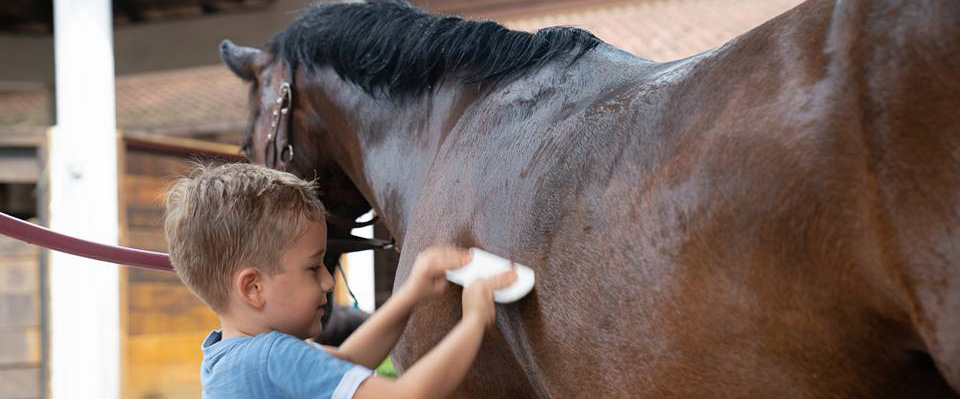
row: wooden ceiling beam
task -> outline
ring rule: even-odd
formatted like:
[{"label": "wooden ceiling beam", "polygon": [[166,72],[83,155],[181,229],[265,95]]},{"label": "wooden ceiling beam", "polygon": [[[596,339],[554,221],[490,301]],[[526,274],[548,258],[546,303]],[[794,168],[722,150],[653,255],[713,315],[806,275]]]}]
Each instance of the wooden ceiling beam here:
[{"label": "wooden ceiling beam", "polygon": [[[114,29],[114,41],[115,67],[117,75],[122,75],[220,64],[218,49],[219,43],[225,38],[229,38],[242,45],[253,46],[263,46],[272,35],[287,26],[299,11],[312,4],[316,0],[276,0],[270,6],[259,11],[212,15],[207,17],[123,26]],[[28,82],[49,83],[53,82],[53,39],[48,36],[0,35],[0,54],[16,54],[16,62],[0,63],[0,84],[7,82]]]},{"label": "wooden ceiling beam", "polygon": [[145,18],[140,8],[135,4],[129,0],[113,0],[114,8],[114,19],[117,19],[117,10],[118,10],[127,16],[131,22],[137,23],[145,21]]}]

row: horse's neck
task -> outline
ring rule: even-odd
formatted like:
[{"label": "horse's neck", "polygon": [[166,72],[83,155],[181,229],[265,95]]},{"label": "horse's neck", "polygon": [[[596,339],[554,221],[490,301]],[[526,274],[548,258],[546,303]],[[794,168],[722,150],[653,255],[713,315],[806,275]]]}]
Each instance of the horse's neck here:
[{"label": "horse's neck", "polygon": [[644,66],[653,64],[607,45],[601,45],[570,66],[568,60],[555,61],[536,71],[531,71],[518,80],[493,87],[445,82],[430,94],[419,98],[401,101],[374,99],[352,87],[354,94],[342,95],[338,101],[355,133],[359,152],[354,159],[341,162],[354,170],[348,172],[387,224],[395,238],[400,242],[422,194],[422,190],[436,155],[448,136],[462,120],[469,124],[469,114],[496,101],[491,99],[530,94],[535,98],[539,92],[562,92],[590,98],[632,79],[631,76],[639,74]]},{"label": "horse's neck", "polygon": [[[470,90],[461,90],[451,87],[438,89],[433,95],[400,101],[387,98],[374,98],[336,77],[337,82],[326,80],[333,105],[341,111],[338,116],[343,118],[330,128],[339,135],[335,140],[348,140],[347,144],[336,154],[338,161],[384,221],[393,236],[401,245],[408,220],[418,201],[431,164],[445,134],[455,122],[451,116],[467,105],[474,95]],[[347,131],[352,132],[346,138],[341,135]]]}]

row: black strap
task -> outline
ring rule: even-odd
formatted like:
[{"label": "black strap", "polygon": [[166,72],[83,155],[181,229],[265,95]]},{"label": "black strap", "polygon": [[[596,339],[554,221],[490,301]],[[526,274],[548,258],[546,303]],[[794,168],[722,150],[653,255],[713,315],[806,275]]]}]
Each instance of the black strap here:
[{"label": "black strap", "polygon": [[395,240],[375,239],[377,238],[369,239],[350,235],[349,238],[341,239],[329,239],[327,245],[327,252],[331,252],[348,253],[369,250],[389,250],[395,248]]},{"label": "black strap", "polygon": [[[294,157],[294,148],[291,140],[292,116],[294,101],[293,84],[293,78],[296,72],[292,71],[289,83],[285,81],[281,84],[274,110],[271,116],[271,127],[274,131],[268,136],[264,151],[264,162],[269,167],[284,171],[290,171]],[[349,238],[334,238],[328,240],[327,254],[338,254],[370,250],[385,250],[396,249],[394,240],[368,239],[349,235]],[[379,215],[367,222],[357,222],[330,213],[327,217],[328,222],[337,226],[350,229],[369,226],[375,224],[379,219]]]}]

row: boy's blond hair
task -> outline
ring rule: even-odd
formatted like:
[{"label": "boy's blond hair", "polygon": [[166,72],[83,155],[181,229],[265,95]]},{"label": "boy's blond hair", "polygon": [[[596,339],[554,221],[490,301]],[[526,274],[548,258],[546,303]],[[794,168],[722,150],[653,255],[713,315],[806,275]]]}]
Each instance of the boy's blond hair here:
[{"label": "boy's blond hair", "polygon": [[185,285],[216,312],[226,310],[231,277],[243,267],[254,267],[268,274],[276,274],[282,270],[279,262],[282,251],[306,229],[305,220],[322,223],[325,219],[325,210],[317,195],[314,183],[302,180],[291,174],[252,164],[227,164],[218,166],[198,166],[188,177],[180,178],[172,185],[165,198],[164,226],[171,260],[178,275]]}]

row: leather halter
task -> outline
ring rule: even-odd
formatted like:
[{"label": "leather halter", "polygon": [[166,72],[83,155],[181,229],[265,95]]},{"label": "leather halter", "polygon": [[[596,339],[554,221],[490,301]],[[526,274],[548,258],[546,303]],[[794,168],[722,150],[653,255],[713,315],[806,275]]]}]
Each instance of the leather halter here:
[{"label": "leather halter", "polygon": [[[290,171],[295,156],[293,144],[291,140],[293,95],[292,85],[285,81],[280,86],[280,91],[271,114],[271,127],[272,131],[267,137],[264,150],[264,164],[271,168],[283,171]],[[387,250],[396,249],[394,239],[387,240],[362,238],[351,234],[346,238],[338,238],[328,239],[328,253],[345,253],[369,250]],[[342,228],[353,229],[372,225],[379,220],[379,216],[375,216],[372,220],[364,222],[354,222],[348,218],[330,213],[327,218],[327,222]]]},{"label": "leather halter", "polygon": [[[292,143],[290,141],[290,118],[284,118],[289,115],[292,107],[293,95],[290,82],[283,82],[280,87],[280,92],[271,115],[271,128],[274,130],[268,135],[264,150],[264,161],[267,166],[278,170],[287,171],[294,156],[294,151]],[[281,138],[281,132],[284,136]]]}]

